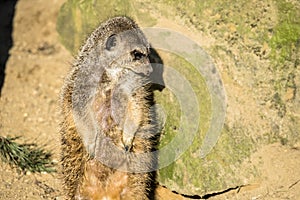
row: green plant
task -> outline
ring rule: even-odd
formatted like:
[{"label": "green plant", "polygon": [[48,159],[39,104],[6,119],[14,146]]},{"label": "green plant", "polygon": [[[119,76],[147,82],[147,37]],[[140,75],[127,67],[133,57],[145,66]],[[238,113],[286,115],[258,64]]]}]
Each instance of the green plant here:
[{"label": "green plant", "polygon": [[14,141],[21,137],[4,137],[0,136],[0,153],[2,160],[12,166],[16,166],[20,170],[23,172],[31,171],[29,172],[55,172],[54,164],[51,160],[52,154],[39,147],[35,144],[31,143],[19,144]]}]

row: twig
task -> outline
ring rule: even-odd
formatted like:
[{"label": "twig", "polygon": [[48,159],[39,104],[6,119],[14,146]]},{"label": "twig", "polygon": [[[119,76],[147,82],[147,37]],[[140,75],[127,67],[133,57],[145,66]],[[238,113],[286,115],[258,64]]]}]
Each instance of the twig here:
[{"label": "twig", "polygon": [[290,189],[294,186],[300,182],[300,179],[298,180],[289,186],[288,189]]}]

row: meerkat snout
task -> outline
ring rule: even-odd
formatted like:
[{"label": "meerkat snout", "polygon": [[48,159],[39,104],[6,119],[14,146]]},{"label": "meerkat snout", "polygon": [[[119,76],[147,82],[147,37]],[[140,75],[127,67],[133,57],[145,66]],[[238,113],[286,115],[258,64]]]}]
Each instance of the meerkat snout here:
[{"label": "meerkat snout", "polygon": [[153,71],[153,69],[150,64],[147,64],[145,68],[141,73],[147,76],[149,76]]},{"label": "meerkat snout", "polygon": [[129,152],[131,150],[132,146],[133,145],[124,145],[124,148],[125,152]]}]

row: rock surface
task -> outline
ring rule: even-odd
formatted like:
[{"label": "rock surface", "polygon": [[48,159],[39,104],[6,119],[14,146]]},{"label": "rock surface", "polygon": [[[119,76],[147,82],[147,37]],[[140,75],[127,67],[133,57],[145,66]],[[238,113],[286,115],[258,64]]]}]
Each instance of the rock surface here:
[{"label": "rock surface", "polygon": [[[207,62],[215,62],[213,70],[220,74],[219,79],[208,80],[208,76],[213,75],[200,73],[194,64],[186,56],[192,52],[183,50],[187,44],[180,43],[176,37],[171,38],[170,33],[162,33],[156,36],[159,40],[161,47],[157,49],[163,61],[164,65],[170,67],[178,72],[176,80],[181,76],[191,84],[191,90],[196,93],[194,111],[199,110],[199,119],[194,115],[185,116],[184,111],[190,103],[186,99],[178,97],[187,89],[181,90],[169,80],[164,91],[156,93],[157,102],[164,110],[166,121],[161,137],[160,150],[160,167],[158,179],[160,184],[180,193],[190,195],[203,195],[251,183],[261,175],[249,161],[251,155],[264,145],[279,142],[290,147],[299,148],[299,105],[300,101],[298,91],[300,82],[299,75],[300,35],[300,20],[299,2],[295,1],[270,0],[266,1],[237,1],[229,4],[225,1],[214,1],[203,3],[195,1],[129,1],[115,1],[106,2],[102,1],[67,1],[62,8],[59,15],[57,29],[60,34],[62,43],[73,52],[78,49],[80,43],[97,24],[110,16],[124,14],[132,17],[143,27],[147,26],[168,28],[175,32],[194,40],[208,54],[197,54],[200,68],[207,68]],[[209,81],[223,82],[227,98],[222,98],[223,104],[214,103],[213,87],[209,87]],[[204,158],[199,156],[200,149],[204,148],[205,138],[210,134],[215,134],[210,140],[218,140],[212,151],[205,152]],[[224,125],[219,138],[216,130],[209,132],[210,128],[216,126],[223,122],[219,115],[213,115],[217,106],[225,108],[217,108],[218,114],[223,116],[226,108],[226,117]],[[172,39],[182,50],[177,51],[167,42]],[[200,126],[194,136],[190,127],[196,124]],[[164,79],[170,78],[171,72],[164,70]],[[170,158],[176,161],[165,167]],[[223,97],[221,85],[221,90],[216,93],[219,97]],[[164,148],[169,148],[168,152],[163,152]],[[149,37],[151,43],[155,38]],[[192,144],[188,143],[191,136]],[[107,8],[103,13],[102,7]],[[65,24],[71,26],[66,29]],[[179,26],[179,30],[172,26]]]}]

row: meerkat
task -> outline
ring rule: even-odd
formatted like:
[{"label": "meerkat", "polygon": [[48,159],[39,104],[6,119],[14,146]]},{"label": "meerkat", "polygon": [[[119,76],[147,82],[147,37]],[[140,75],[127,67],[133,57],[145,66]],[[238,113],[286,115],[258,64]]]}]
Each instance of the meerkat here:
[{"label": "meerkat", "polygon": [[134,21],[126,17],[114,17],[100,25],[89,37],[81,49],[65,81],[61,94],[62,119],[61,126],[61,144],[62,148],[61,159],[62,173],[65,191],[67,199],[145,199],[149,199],[151,195],[155,170],[157,163],[157,157],[154,152],[157,138],[151,107],[153,103],[153,93],[150,89],[150,81],[149,77],[153,69],[149,60],[150,46],[145,36]]}]

